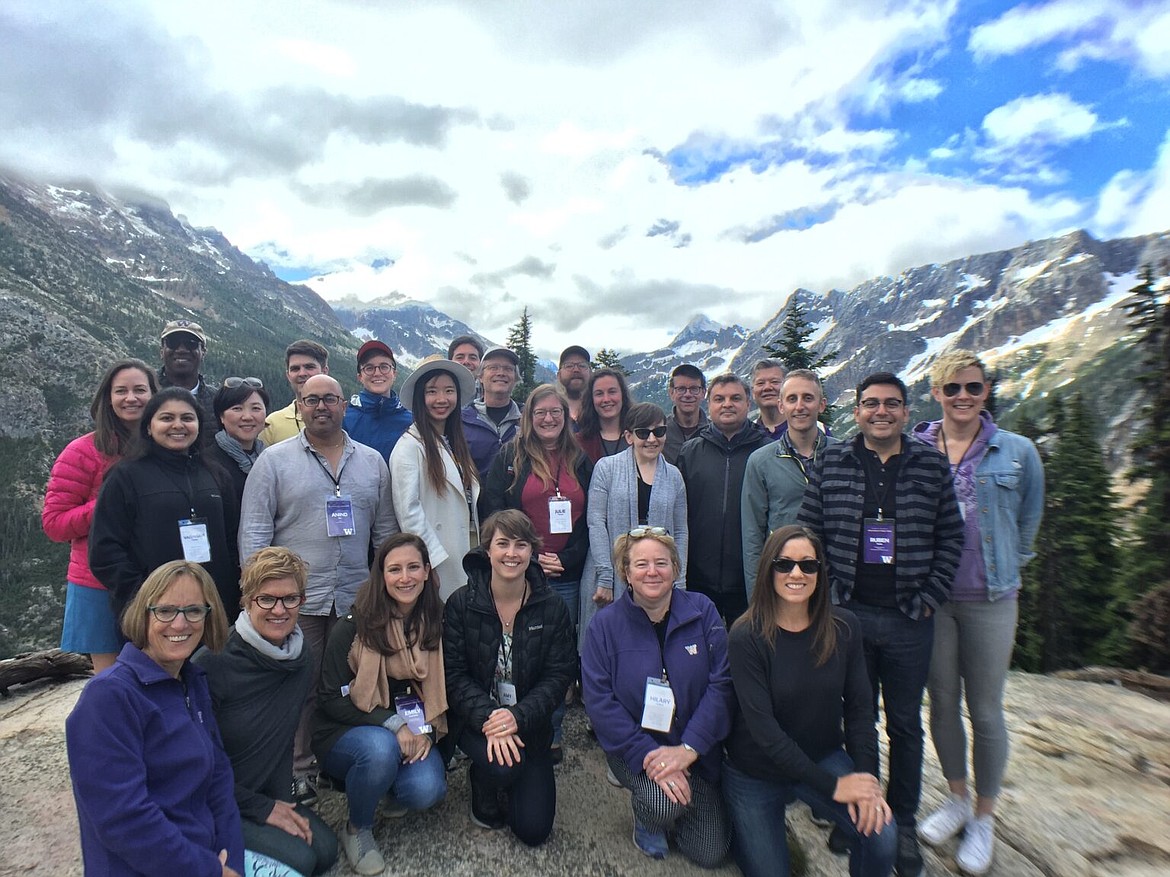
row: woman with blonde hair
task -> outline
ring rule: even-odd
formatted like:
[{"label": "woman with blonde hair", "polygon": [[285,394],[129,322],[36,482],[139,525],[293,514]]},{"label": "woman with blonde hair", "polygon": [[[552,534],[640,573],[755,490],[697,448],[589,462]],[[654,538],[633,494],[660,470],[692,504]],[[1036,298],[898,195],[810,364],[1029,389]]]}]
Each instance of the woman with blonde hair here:
[{"label": "woman with blonde hair", "polygon": [[306,877],[326,872],[337,858],[337,840],[332,830],[314,811],[293,802],[293,742],[312,672],[310,654],[297,620],[305,597],[307,567],[300,557],[288,548],[272,546],[258,550],[246,562],[241,576],[242,610],[221,654],[201,649],[193,659],[207,674],[212,704],[233,772],[246,850],[276,859]]},{"label": "woman with blonde hair", "polygon": [[128,603],[120,624],[128,640],[111,669],[88,683],[66,722],[66,744],[80,828],[84,871],[95,874],[165,874],[179,871],[200,877],[240,877],[245,871],[240,817],[233,793],[233,773],[215,722],[206,675],[188,659],[201,644],[217,652],[227,637],[227,622],[214,581],[199,564],[178,559],[162,565],[149,574]]},{"label": "woman with blonde hair", "polygon": [[[942,408],[942,420],[917,424],[911,435],[947,455],[965,527],[964,548],[948,601],[937,612],[928,682],[931,734],[949,790],[947,801],[919,824],[918,835],[936,847],[963,832],[955,858],[963,872],[980,876],[990,870],[994,849],[994,812],[1008,758],[1008,736],[1003,710],[1003,693],[1015,641],[1022,567],[1030,560],[1044,505],[1044,474],[1040,457],[1031,440],[998,427],[986,407],[991,391],[985,366],[973,351],[959,349],[940,356],[931,371],[931,392]],[[965,699],[971,721],[976,800],[973,808],[967,780],[967,739],[959,702]]]}]

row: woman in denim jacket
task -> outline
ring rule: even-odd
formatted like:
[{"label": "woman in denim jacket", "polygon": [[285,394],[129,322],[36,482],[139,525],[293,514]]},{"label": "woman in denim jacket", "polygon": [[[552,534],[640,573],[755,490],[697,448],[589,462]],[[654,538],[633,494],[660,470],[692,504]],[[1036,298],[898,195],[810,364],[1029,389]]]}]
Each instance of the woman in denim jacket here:
[{"label": "woman in denim jacket", "polygon": [[[965,530],[963,553],[948,602],[938,611],[929,679],[932,739],[951,794],[944,804],[918,825],[921,839],[936,846],[963,832],[955,860],[964,873],[979,875],[990,869],[994,843],[994,810],[1007,760],[1008,742],[1003,712],[1003,692],[1015,638],[1022,567],[1030,560],[1044,505],[1044,473],[1039,455],[1031,440],[997,427],[985,406],[990,391],[984,364],[972,350],[955,350],[940,357],[931,371],[932,394],[942,407],[943,420],[917,424],[913,437],[934,446],[949,458]],[[960,712],[960,694],[965,696],[972,727],[976,801],[973,809],[967,782],[966,735]]]}]

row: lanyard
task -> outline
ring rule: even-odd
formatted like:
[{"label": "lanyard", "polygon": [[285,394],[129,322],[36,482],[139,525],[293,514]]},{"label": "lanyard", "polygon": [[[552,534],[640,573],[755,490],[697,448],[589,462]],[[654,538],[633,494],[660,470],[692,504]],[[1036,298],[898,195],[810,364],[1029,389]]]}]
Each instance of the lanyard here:
[{"label": "lanyard", "polygon": [[965,461],[968,454],[971,450],[978,438],[978,433],[970,440],[957,463],[950,464],[950,458],[945,431],[940,424],[939,433],[943,446],[943,451],[946,456],[953,475],[955,474]]},{"label": "lanyard", "polygon": [[190,474],[190,459],[189,457],[184,467],[184,472],[186,483],[186,488],[177,480],[175,479],[170,471],[164,468],[163,470],[166,475],[168,480],[183,494],[189,506],[191,519],[198,516],[194,507],[194,490]]},{"label": "lanyard", "polygon": [[320,466],[334,486],[335,497],[341,497],[341,474],[344,464],[339,468],[339,472],[337,477],[334,476],[326,464],[310,446],[306,450]]}]

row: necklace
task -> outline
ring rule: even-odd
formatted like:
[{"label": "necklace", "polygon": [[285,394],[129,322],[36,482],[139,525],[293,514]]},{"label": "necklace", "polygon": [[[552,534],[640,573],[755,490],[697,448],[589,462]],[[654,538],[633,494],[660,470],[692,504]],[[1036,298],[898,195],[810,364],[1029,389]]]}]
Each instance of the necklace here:
[{"label": "necklace", "polygon": [[[524,589],[518,601],[515,609],[510,612],[511,618],[505,618],[506,608],[502,611],[500,605],[496,598],[495,592],[488,586],[491,593],[493,604],[505,632],[510,633],[516,617],[526,602],[528,595],[528,583],[526,579],[524,585]],[[509,604],[513,601],[509,600]]]}]

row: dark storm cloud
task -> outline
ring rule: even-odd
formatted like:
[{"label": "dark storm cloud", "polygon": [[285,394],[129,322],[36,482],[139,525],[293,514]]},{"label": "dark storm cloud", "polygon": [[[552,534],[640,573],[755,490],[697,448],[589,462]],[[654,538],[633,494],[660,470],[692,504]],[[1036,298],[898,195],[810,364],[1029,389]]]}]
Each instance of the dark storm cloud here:
[{"label": "dark storm cloud", "polygon": [[352,215],[369,216],[384,209],[404,206],[451,207],[459,196],[448,184],[437,178],[424,175],[410,175],[398,178],[366,179],[356,183],[333,183],[310,185],[293,183],[292,187],[305,202],[322,207],[341,207]]},{"label": "dark storm cloud", "polygon": [[0,124],[10,151],[52,138],[56,151],[86,160],[112,158],[115,140],[126,138],[156,148],[193,145],[199,158],[190,160],[184,173],[193,180],[221,182],[242,174],[263,176],[289,173],[320,159],[330,135],[340,134],[368,144],[400,143],[441,149],[452,127],[477,122],[478,114],[465,109],[417,104],[392,95],[356,99],[315,88],[279,87],[239,96],[212,89],[203,70],[210,64],[206,50],[196,40],[175,40],[151,19],[148,7],[126,9],[94,3],[43,6],[17,3],[0,6],[0,43],[4,48],[4,85],[0,92]]},{"label": "dark storm cloud", "polygon": [[525,276],[540,279],[551,279],[556,269],[556,264],[545,262],[532,255],[509,267],[493,272],[482,272],[472,275],[469,279],[472,283],[482,288],[504,288],[508,279],[517,276]]},{"label": "dark storm cloud", "polygon": [[509,201],[519,205],[531,195],[531,182],[520,174],[513,172],[503,172],[500,177],[501,184]]}]

